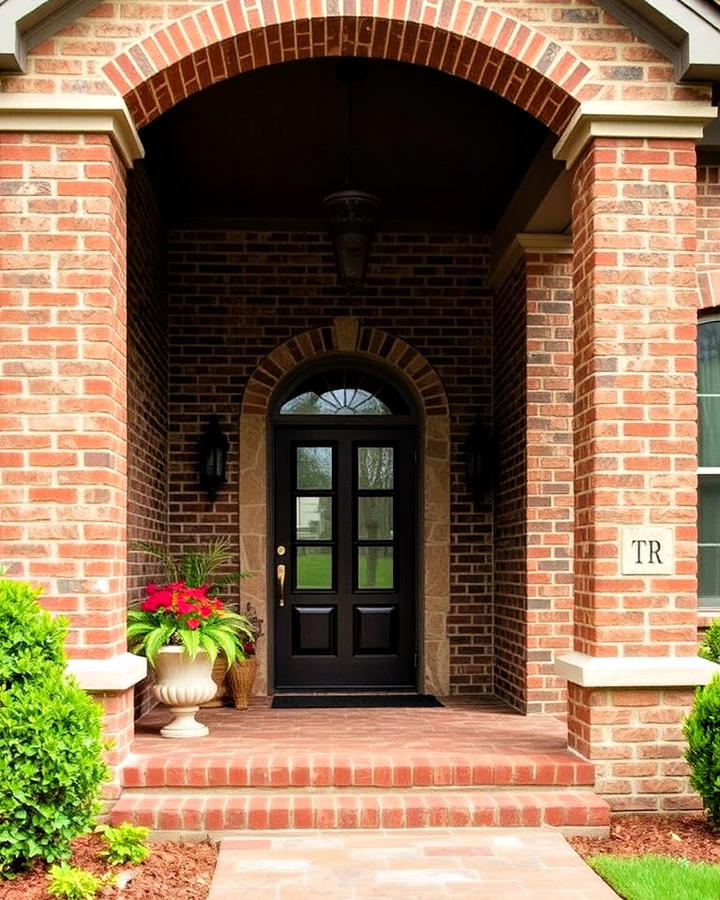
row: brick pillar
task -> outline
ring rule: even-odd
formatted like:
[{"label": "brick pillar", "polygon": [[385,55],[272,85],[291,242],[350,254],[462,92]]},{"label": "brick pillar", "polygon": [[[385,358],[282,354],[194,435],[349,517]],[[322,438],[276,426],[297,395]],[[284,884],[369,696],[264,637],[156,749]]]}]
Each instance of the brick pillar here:
[{"label": "brick pillar", "polygon": [[[691,699],[688,687],[706,680],[708,673],[696,656],[696,389],[695,154],[692,140],[592,138],[572,166],[575,334],[575,651],[560,669],[570,681],[569,745],[597,762],[597,786],[616,809],[679,809],[697,805],[683,776],[681,721]],[[662,543],[662,560],[647,555],[651,538]]]},{"label": "brick pillar", "polygon": [[495,426],[500,458],[495,498],[494,544],[495,554],[495,690],[498,696],[525,713],[563,713],[566,709],[566,686],[554,669],[556,655],[573,649],[573,457],[572,452],[573,324],[570,238],[556,234],[519,234],[503,256],[492,279],[497,286],[495,305]]},{"label": "brick pillar", "polygon": [[551,714],[566,711],[566,684],[555,674],[554,661],[558,654],[572,650],[573,630],[573,547],[574,537],[572,429],[573,409],[573,339],[572,260],[569,246],[566,252],[559,252],[564,236],[545,235],[545,250],[533,246],[533,234],[518,237],[526,249],[527,359],[527,398],[526,421],[527,470],[526,475],[527,656],[528,712]]},{"label": "brick pillar", "polygon": [[2,392],[0,399],[0,506],[3,510],[0,558],[9,563],[11,575],[44,587],[43,605],[70,620],[67,650],[82,684],[105,698],[107,733],[117,741],[110,762],[123,757],[132,731],[130,672],[138,664],[126,652],[126,469],[125,168],[107,134],[4,133],[0,135],[0,199],[2,222],[0,321]]}]

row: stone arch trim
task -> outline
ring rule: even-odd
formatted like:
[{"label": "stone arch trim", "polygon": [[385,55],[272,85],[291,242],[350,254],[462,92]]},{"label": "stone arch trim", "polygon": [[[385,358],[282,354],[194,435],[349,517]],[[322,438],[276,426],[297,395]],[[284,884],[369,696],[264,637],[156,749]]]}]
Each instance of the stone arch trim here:
[{"label": "stone arch trim", "polygon": [[[419,537],[421,548],[419,610],[421,689],[431,693],[445,694],[449,693],[449,644],[446,625],[450,602],[450,421],[446,394],[437,373],[422,355],[403,340],[371,327],[362,327],[356,318],[344,317],[325,327],[316,328],[293,337],[272,351],[259,365],[249,380],[242,399],[239,432],[239,533],[241,567],[255,576],[241,583],[241,606],[251,603],[266,623],[273,621],[267,598],[272,596],[268,563],[269,498],[268,483],[268,419],[275,393],[286,377],[304,363],[329,358],[334,354],[356,354],[384,365],[408,386],[417,399],[420,415],[422,521]],[[264,693],[268,687],[268,641],[259,645],[260,667],[258,689]]]},{"label": "stone arch trim", "polygon": [[404,381],[409,384],[416,394],[421,410],[425,416],[447,416],[449,412],[444,388],[436,372],[419,352],[402,339],[375,328],[360,326],[358,320],[351,317],[335,319],[334,325],[314,329],[293,337],[272,351],[260,364],[249,380],[243,395],[242,414],[268,415],[272,396],[280,382],[300,364],[334,352],[351,352],[381,361],[399,374]]},{"label": "stone arch trim", "polygon": [[403,0],[378,0],[374,17],[361,14],[361,0],[329,0],[327,14],[313,11],[319,7],[304,0],[279,0],[277,7],[268,0],[262,0],[256,7],[247,8],[238,0],[224,0],[216,5],[198,10],[158,30],[121,53],[103,67],[104,74],[124,98],[137,126],[141,127],[192,94],[242,72],[277,63],[322,56],[358,56],[391,59],[430,66],[485,87],[528,112],[557,134],[561,134],[579,105],[578,93],[590,69],[575,53],[529,25],[500,12],[465,0],[454,0],[431,6]]}]

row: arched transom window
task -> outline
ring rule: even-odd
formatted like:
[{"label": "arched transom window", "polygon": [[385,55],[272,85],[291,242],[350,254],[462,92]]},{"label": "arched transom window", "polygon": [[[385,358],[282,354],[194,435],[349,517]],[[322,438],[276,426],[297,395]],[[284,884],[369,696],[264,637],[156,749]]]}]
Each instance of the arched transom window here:
[{"label": "arched transom window", "polygon": [[374,374],[349,367],[342,367],[309,375],[294,386],[286,396],[279,409],[280,416],[388,416],[405,415],[409,413],[408,405],[396,389]]}]

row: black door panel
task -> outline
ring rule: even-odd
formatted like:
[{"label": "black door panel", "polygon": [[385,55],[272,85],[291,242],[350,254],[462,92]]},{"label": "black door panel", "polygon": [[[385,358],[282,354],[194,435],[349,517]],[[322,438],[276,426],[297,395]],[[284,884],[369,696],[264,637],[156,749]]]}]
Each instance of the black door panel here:
[{"label": "black door panel", "polygon": [[283,606],[278,591],[275,599],[276,689],[371,689],[415,687],[416,631],[415,567],[416,507],[415,435],[411,429],[328,427],[325,422],[322,428],[277,426],[275,433],[275,548],[284,547],[286,553],[274,557],[274,565],[286,565]]}]

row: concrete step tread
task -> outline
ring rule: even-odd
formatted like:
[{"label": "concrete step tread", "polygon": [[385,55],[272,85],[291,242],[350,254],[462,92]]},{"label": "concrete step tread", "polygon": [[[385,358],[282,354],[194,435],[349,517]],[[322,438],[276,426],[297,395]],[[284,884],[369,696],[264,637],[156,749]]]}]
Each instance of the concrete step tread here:
[{"label": "concrete step tread", "polygon": [[149,791],[124,792],[111,811],[111,822],[131,821],[158,830],[199,830],[337,828],[377,828],[476,827],[603,826],[609,822],[609,804],[591,791],[578,789],[549,791],[406,791],[351,793],[330,793],[257,791],[250,793],[214,791],[204,795],[198,791],[164,793]]}]

